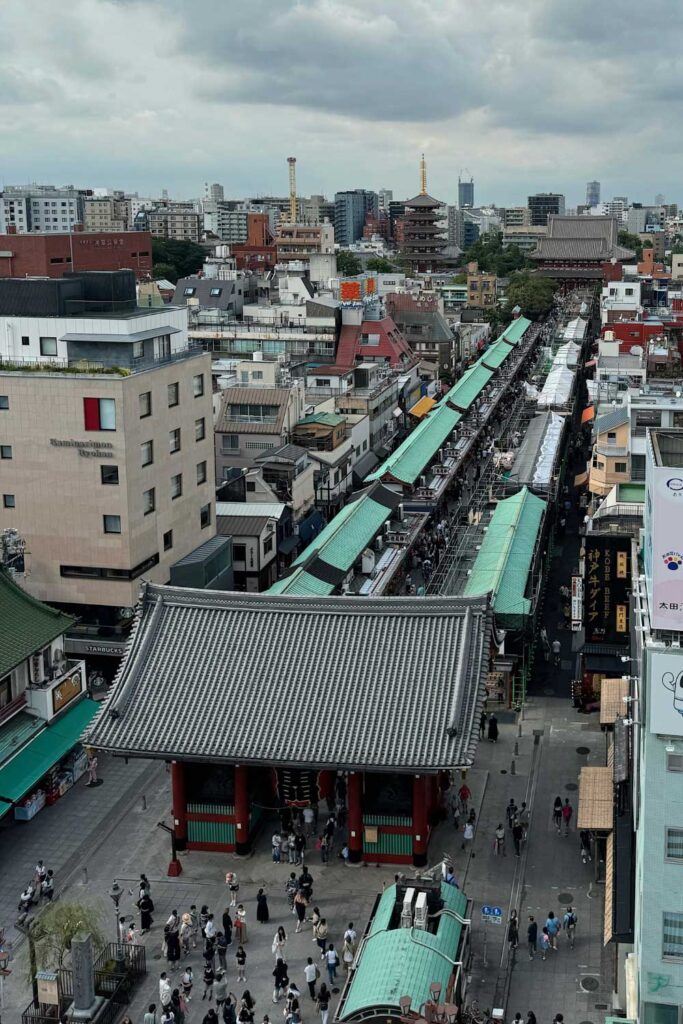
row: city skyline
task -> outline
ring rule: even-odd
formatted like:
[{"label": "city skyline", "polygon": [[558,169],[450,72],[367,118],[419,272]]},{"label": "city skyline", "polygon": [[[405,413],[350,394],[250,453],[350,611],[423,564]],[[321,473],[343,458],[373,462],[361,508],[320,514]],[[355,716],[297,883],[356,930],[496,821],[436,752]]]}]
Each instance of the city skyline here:
[{"label": "city skyline", "polygon": [[[569,8],[552,0],[525,0],[521,5],[491,4],[484,15],[461,2],[360,3],[331,0],[294,4],[261,0],[247,9],[204,2],[140,0],[79,0],[65,9],[37,0],[27,20],[24,6],[12,1],[0,9],[0,33],[11,42],[0,75],[0,130],[3,136],[3,184],[43,181],[132,190],[142,194],[201,195],[204,180],[224,182],[227,196],[287,193],[286,154],[296,153],[299,193],[332,195],[340,189],[391,187],[396,197],[410,197],[419,190],[419,155],[426,152],[430,192],[447,202],[456,202],[458,170],[467,165],[475,178],[478,201],[520,206],[534,192],[563,192],[570,208],[583,201],[586,180],[600,179],[604,198],[619,193],[649,204],[657,191],[676,201],[677,137],[667,126],[680,101],[671,83],[678,32],[656,33],[656,12],[626,0],[619,27],[608,22],[609,14],[581,0]],[[653,44],[660,56],[645,82],[627,73]],[[652,151],[658,153],[658,180],[650,179]]]}]

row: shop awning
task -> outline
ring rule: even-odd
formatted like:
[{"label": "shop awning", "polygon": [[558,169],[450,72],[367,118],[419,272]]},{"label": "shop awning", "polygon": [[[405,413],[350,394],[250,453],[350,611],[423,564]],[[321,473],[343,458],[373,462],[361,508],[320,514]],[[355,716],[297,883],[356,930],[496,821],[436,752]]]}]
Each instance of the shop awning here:
[{"label": "shop awning", "polygon": [[589,474],[587,471],[576,475],[574,479],[574,486],[579,487],[584,486],[588,482]]},{"label": "shop awning", "polygon": [[579,803],[577,819],[577,827],[581,830],[591,830],[607,832],[611,831],[613,826],[614,801],[613,786],[613,772],[611,768],[607,767],[585,767],[581,769],[579,783]]},{"label": "shop awning", "polygon": [[409,410],[410,415],[420,419],[436,405],[436,401],[428,395],[425,395],[418,400]]},{"label": "shop awning", "polygon": [[603,923],[603,945],[607,945],[611,942],[613,935],[613,897],[614,875],[614,845],[613,834],[611,833],[607,836],[606,847],[605,874],[604,922]]},{"label": "shop awning", "polygon": [[627,708],[623,698],[629,696],[629,681],[625,678],[602,679],[600,691],[600,725],[614,724],[617,717],[626,717]]},{"label": "shop awning", "polygon": [[18,801],[33,788],[46,772],[77,744],[81,735],[100,707],[98,703],[85,697],[72,708],[61,715],[55,722],[44,729],[0,770],[0,799],[5,802],[5,810],[9,809],[10,804]]},{"label": "shop awning", "polygon": [[593,406],[589,406],[583,410],[581,418],[581,423],[584,424],[589,422],[593,420],[595,416],[595,410]]}]

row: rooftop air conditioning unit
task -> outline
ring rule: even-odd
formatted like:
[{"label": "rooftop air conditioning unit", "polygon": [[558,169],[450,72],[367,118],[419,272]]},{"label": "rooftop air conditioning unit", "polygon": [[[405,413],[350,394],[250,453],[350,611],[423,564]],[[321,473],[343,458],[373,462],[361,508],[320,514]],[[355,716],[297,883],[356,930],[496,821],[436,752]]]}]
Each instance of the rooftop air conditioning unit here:
[{"label": "rooftop air conditioning unit", "polygon": [[384,545],[384,541],[382,536],[378,536],[374,542],[374,547],[375,551],[380,552],[383,550]]},{"label": "rooftop air conditioning unit", "polygon": [[415,896],[415,888],[411,887],[406,890],[403,901],[400,922],[400,926],[403,928],[408,928],[412,927],[413,913],[413,906],[412,906]]},{"label": "rooftop air conditioning unit", "polygon": [[403,522],[405,518],[405,514],[404,507],[403,503],[400,503],[397,507],[395,517],[398,522]]},{"label": "rooftop air conditioning unit", "polygon": [[427,901],[427,894],[424,890],[418,893],[415,904],[414,926],[416,929],[427,930],[427,918],[428,914]]}]

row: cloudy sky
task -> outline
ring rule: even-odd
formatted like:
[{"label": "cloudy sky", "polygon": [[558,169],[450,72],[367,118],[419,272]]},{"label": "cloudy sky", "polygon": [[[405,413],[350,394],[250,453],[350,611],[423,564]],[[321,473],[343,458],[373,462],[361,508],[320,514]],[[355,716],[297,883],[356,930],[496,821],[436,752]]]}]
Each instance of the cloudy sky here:
[{"label": "cloudy sky", "polygon": [[586,181],[595,177],[603,182],[603,198],[620,195],[650,203],[657,192],[680,202],[682,36],[674,0],[506,0],[161,0],[0,0],[0,185],[32,181],[134,190],[156,196],[164,186],[177,197],[201,195],[204,181],[221,181],[230,197],[287,191],[287,155],[296,155],[300,195],[355,187],[392,188],[397,199],[419,191],[419,152],[427,154],[430,192],[447,202],[456,200],[458,171],[466,169],[475,177],[477,202],[524,203],[529,191],[563,191],[570,206],[582,201]]}]

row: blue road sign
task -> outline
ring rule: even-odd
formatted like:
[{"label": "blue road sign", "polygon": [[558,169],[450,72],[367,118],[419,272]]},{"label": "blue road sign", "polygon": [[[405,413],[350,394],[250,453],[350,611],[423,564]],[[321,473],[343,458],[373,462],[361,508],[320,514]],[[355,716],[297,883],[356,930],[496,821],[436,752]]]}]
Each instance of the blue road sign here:
[{"label": "blue road sign", "polygon": [[503,913],[502,908],[495,906],[484,905],[481,910],[482,918],[485,922],[497,924],[501,924]]}]

